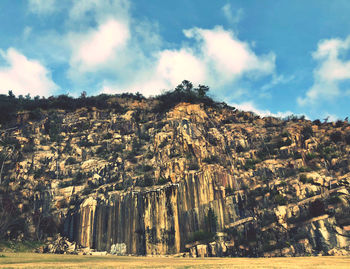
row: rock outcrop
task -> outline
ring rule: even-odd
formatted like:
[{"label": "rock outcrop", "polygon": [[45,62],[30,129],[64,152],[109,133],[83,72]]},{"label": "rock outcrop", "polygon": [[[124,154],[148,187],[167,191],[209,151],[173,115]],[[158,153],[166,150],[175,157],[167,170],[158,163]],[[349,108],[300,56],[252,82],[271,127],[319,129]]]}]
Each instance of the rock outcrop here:
[{"label": "rock outcrop", "polygon": [[[85,108],[70,112],[59,110],[44,113],[42,119],[25,123],[21,120],[13,129],[1,133],[1,141],[8,141],[0,149],[2,153],[10,152],[3,162],[0,212],[12,217],[0,224],[2,238],[18,236],[20,231],[25,237],[40,240],[59,234],[69,239],[70,245],[64,241],[50,246],[48,252],[76,252],[78,247],[116,254],[161,255],[187,252],[194,257],[221,256],[298,256],[314,254],[343,255],[350,250],[350,204],[349,190],[350,168],[350,127],[348,123],[322,123],[293,118],[286,120],[263,118],[222,105],[210,106],[199,104],[181,103],[164,113],[154,112],[155,100],[126,98],[112,99],[119,103],[123,110]],[[25,119],[25,113],[21,113],[21,119]],[[16,217],[17,223],[10,221]]]}]

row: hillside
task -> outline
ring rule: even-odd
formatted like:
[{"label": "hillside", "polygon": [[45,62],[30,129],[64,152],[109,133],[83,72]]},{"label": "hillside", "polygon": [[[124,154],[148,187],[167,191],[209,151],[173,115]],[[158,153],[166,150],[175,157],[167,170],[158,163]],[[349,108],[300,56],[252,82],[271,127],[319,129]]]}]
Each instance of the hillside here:
[{"label": "hillside", "polygon": [[276,256],[333,255],[350,251],[350,199],[349,192],[350,170],[350,124],[346,121],[323,123],[294,117],[284,120],[270,117],[262,118],[250,112],[244,112],[210,99],[204,86],[194,89],[185,83],[175,91],[156,98],[147,99],[139,95],[102,96],[99,100],[83,96],[75,101],[67,98],[58,106],[53,105],[58,99],[45,100],[35,99],[36,106],[27,106],[24,101],[19,110],[1,107],[7,116],[1,118],[0,240],[47,240],[59,233],[78,245],[101,251],[112,251],[142,255],[187,253],[192,256]]}]

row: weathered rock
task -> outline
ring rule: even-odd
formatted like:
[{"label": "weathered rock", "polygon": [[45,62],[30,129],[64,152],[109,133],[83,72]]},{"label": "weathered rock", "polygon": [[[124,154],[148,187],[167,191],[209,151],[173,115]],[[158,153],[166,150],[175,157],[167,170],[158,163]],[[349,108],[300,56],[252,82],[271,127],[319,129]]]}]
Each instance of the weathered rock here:
[{"label": "weathered rock", "polygon": [[116,243],[118,244],[113,244],[111,247],[110,253],[114,255],[117,255],[121,256],[126,255],[127,251],[127,248],[125,243]]},{"label": "weathered rock", "polygon": [[[112,108],[100,109],[89,107],[70,112],[60,110],[44,113],[43,119],[26,125],[24,120],[16,130],[0,134],[0,139],[17,138],[16,153],[4,162],[3,184],[0,185],[1,201],[6,201],[6,207],[13,209],[27,225],[23,231],[8,228],[4,233],[7,238],[43,238],[61,231],[66,238],[52,239],[42,251],[53,253],[77,253],[82,254],[110,252],[117,255],[135,254],[140,255],[163,255],[187,252],[193,257],[220,256],[296,256],[336,252],[349,246],[350,226],[349,209],[350,147],[348,143],[350,128],[348,122],[338,126],[330,124],[313,125],[310,121],[300,119],[285,121],[273,118],[259,118],[251,113],[238,111],[221,104],[212,105],[181,103],[166,112],[154,112],[159,99],[141,100],[125,97],[111,97]],[[56,142],[50,131],[51,114],[62,120],[57,132],[61,137],[60,143]],[[332,134],[340,131],[339,141],[335,143]],[[0,152],[8,150],[1,143]],[[209,209],[213,216],[209,222]],[[208,223],[215,223],[212,228]]]}]

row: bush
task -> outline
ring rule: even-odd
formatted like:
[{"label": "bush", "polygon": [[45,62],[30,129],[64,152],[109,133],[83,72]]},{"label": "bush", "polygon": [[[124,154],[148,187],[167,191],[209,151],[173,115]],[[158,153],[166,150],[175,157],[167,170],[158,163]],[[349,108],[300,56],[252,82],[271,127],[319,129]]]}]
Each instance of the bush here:
[{"label": "bush", "polygon": [[137,161],[135,157],[137,153],[133,151],[128,151],[126,154],[126,159],[133,163],[136,163]]},{"label": "bush", "polygon": [[301,134],[302,134],[305,140],[308,139],[313,136],[313,131],[311,126],[305,126],[302,130]]},{"label": "bush", "polygon": [[68,157],[65,162],[65,165],[70,165],[78,163],[77,162],[75,158],[73,157]]},{"label": "bush", "polygon": [[315,153],[311,152],[312,153],[307,153],[306,156],[306,160],[310,161],[311,160],[317,158],[317,155]]},{"label": "bush", "polygon": [[347,135],[345,138],[346,143],[349,145],[350,145],[350,135]]},{"label": "bush", "polygon": [[286,205],[287,203],[287,199],[283,196],[280,194],[278,194],[274,196],[274,200],[276,204],[277,203],[279,205]]},{"label": "bush", "polygon": [[255,169],[255,165],[260,162],[262,161],[259,159],[247,159],[243,167],[244,169],[248,171],[249,169],[253,169],[253,170]]},{"label": "bush", "polygon": [[340,131],[336,131],[334,132],[330,135],[330,139],[335,143],[337,143],[341,141],[342,141],[342,133]]},{"label": "bush", "polygon": [[159,112],[163,113],[174,107],[179,103],[183,102],[194,103],[203,103],[207,106],[215,107],[219,105],[206,95],[209,89],[209,87],[200,84],[197,88],[193,88],[193,84],[185,79],[181,84],[176,87],[174,91],[168,91],[156,97],[159,102],[157,106],[154,109],[155,112]]},{"label": "bush", "polygon": [[237,153],[239,153],[247,151],[247,149],[243,147],[243,146],[239,144],[240,145],[237,145],[235,150],[236,150]]},{"label": "bush", "polygon": [[296,159],[301,159],[302,157],[301,153],[297,151],[293,152],[293,158]]},{"label": "bush", "polygon": [[266,211],[262,216],[261,219],[261,225],[263,226],[267,226],[277,221],[276,216],[273,212]]},{"label": "bush", "polygon": [[187,242],[190,243],[194,242],[199,241],[199,242],[208,243],[214,239],[215,234],[213,233],[201,230],[200,230],[198,231],[197,231],[192,234]]},{"label": "bush", "polygon": [[103,139],[111,139],[113,137],[112,133],[106,133],[103,137]]},{"label": "bush", "polygon": [[203,162],[205,162],[209,164],[218,164],[220,161],[218,157],[216,156],[209,156],[211,157],[207,157],[203,159]]},{"label": "bush", "polygon": [[225,195],[228,196],[234,194],[234,189],[230,187],[226,187],[225,190]]},{"label": "bush", "polygon": [[169,182],[171,182],[170,178],[168,178],[160,177],[157,182],[157,185],[164,185],[168,183]]},{"label": "bush", "polygon": [[319,199],[316,200],[310,203],[309,210],[310,215],[313,217],[316,217],[325,214],[325,207],[324,202]]},{"label": "bush", "polygon": [[330,204],[337,204],[342,202],[341,198],[337,195],[333,195],[331,196],[327,199],[327,202]]},{"label": "bush", "polygon": [[189,170],[198,170],[199,168],[199,166],[197,162],[193,160],[189,163]]},{"label": "bush", "polygon": [[145,187],[153,186],[154,184],[154,179],[151,177],[147,175],[146,175],[142,178],[137,179],[136,186]]},{"label": "bush", "polygon": [[148,165],[138,165],[136,169],[140,172],[144,173],[148,172],[153,171],[154,168],[152,166]]},{"label": "bush", "polygon": [[301,174],[299,177],[299,180],[304,184],[308,183],[309,184],[315,183],[314,182],[312,178],[308,178],[305,174]]}]

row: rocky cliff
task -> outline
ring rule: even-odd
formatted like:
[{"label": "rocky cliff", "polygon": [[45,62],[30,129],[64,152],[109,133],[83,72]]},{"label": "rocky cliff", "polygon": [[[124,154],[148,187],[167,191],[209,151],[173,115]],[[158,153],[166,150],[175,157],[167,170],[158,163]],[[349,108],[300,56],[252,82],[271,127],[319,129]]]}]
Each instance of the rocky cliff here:
[{"label": "rocky cliff", "polygon": [[350,202],[349,189],[350,167],[350,126],[347,121],[324,123],[293,117],[284,120],[268,117],[263,119],[253,113],[239,111],[224,104],[209,105],[201,103],[180,102],[171,108],[160,111],[155,109],[159,101],[155,99],[112,97],[108,101],[117,105],[118,109],[87,107],[71,110],[50,109],[40,111],[40,116],[33,121],[26,111],[17,114],[16,123],[1,129],[1,176],[0,234],[3,239],[16,238],[43,240],[59,233],[80,245],[101,251],[109,251],[117,246],[126,247],[126,253],[143,255],[156,254],[174,254],[187,251],[193,256],[289,256],[346,253],[350,245]]}]

